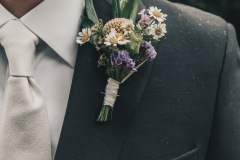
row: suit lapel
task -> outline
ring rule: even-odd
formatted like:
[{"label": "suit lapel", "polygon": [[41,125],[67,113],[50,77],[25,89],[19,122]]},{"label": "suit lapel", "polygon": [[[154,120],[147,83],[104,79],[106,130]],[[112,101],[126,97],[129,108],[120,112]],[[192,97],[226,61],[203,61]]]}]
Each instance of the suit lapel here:
[{"label": "suit lapel", "polygon": [[[123,84],[121,86],[119,92],[120,96],[117,100],[113,114],[113,121],[105,124],[96,123],[96,119],[98,114],[103,100],[103,95],[100,93],[104,90],[107,80],[104,70],[97,68],[98,54],[90,44],[85,44],[79,48],[70,95],[67,109],[59,143],[56,155],[54,160],[67,160],[71,159],[75,160],[79,159],[80,160],[117,160],[121,147],[124,143],[124,140],[127,134],[131,120],[137,110],[137,106],[144,91],[151,69],[152,63],[147,63],[142,66],[137,73],[136,73],[128,80]],[[95,0],[94,3],[97,13],[105,22],[112,18],[111,5],[110,5],[104,1]]]}]

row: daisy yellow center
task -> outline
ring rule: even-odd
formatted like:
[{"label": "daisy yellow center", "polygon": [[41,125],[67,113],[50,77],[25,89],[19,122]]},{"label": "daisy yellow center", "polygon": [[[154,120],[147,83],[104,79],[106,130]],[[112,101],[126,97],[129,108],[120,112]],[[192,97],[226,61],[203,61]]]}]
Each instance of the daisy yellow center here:
[{"label": "daisy yellow center", "polygon": [[157,35],[161,35],[162,33],[162,29],[161,28],[157,28],[155,31],[156,36]]},{"label": "daisy yellow center", "polygon": [[83,34],[82,37],[82,41],[87,41],[89,39],[89,35],[87,34]]},{"label": "daisy yellow center", "polygon": [[121,37],[122,42],[125,38],[123,34],[121,33],[116,33],[115,37],[116,35],[116,39],[117,38]]},{"label": "daisy yellow center", "polygon": [[156,17],[161,17],[161,13],[158,11],[153,11],[152,14]]},{"label": "daisy yellow center", "polygon": [[117,44],[118,42],[119,41],[115,38],[110,38],[109,42],[112,44]]}]

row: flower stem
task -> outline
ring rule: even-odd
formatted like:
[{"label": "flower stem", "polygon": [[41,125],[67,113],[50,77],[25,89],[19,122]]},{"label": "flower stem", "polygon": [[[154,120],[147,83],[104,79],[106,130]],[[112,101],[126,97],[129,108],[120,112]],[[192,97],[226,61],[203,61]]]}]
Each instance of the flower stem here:
[{"label": "flower stem", "polygon": [[100,113],[97,119],[98,122],[105,122],[113,120],[112,119],[112,110],[111,106],[105,105],[103,105],[101,109]]}]

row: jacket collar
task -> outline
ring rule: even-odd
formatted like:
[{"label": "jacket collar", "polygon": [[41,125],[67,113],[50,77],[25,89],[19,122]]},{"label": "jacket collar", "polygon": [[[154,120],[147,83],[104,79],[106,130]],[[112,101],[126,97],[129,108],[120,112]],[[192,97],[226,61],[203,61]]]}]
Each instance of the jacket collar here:
[{"label": "jacket collar", "polygon": [[[22,23],[49,45],[53,50],[71,66],[74,67],[76,59],[77,52],[78,46],[76,42],[75,43],[75,38],[79,30],[80,22],[80,18],[82,13],[84,9],[84,0],[75,0],[71,1],[63,0],[45,0],[25,15],[19,19]],[[0,4],[0,26],[8,21],[14,19],[18,19],[8,11]]]}]

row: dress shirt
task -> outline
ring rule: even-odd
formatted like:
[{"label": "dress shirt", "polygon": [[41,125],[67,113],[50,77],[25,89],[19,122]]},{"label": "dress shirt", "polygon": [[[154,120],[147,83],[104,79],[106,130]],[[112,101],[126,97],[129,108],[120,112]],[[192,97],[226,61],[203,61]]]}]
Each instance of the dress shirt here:
[{"label": "dress shirt", "polygon": [[[46,100],[49,117],[51,135],[52,153],[54,158],[56,151],[62,127],[70,91],[74,69],[78,46],[75,39],[79,30],[80,22],[80,18],[84,9],[84,0],[75,0],[71,1],[63,0],[45,0],[22,17],[19,20],[40,38],[41,42],[37,47],[34,65],[34,76],[44,95]],[[2,116],[3,102],[6,81],[7,81],[9,75],[8,70],[8,63],[5,52],[0,44],[0,116]],[[14,16],[0,4],[0,28],[8,21],[17,18]]]}]

